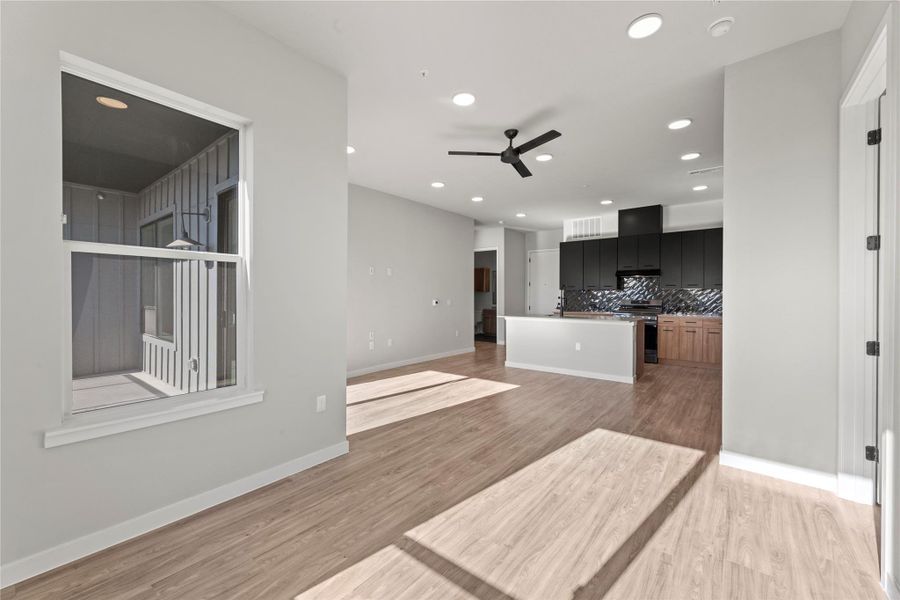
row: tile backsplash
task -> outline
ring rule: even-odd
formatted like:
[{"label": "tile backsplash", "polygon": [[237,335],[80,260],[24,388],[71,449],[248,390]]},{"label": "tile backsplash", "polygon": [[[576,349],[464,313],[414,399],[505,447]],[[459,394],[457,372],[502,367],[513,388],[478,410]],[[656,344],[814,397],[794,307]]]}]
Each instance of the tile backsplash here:
[{"label": "tile backsplash", "polygon": [[621,303],[639,300],[660,299],[664,313],[684,313],[718,315],[722,315],[722,291],[715,289],[660,289],[658,277],[635,276],[623,278],[623,289],[615,290],[583,290],[566,292],[566,310],[576,312],[607,312],[615,310]]}]

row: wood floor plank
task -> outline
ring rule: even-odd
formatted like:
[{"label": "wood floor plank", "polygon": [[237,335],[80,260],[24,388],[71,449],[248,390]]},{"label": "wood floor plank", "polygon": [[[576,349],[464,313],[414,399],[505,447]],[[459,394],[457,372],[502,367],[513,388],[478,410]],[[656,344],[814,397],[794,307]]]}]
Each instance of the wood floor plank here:
[{"label": "wood floor plank", "polygon": [[410,598],[505,600],[568,598],[784,598],[881,598],[872,509],[838,500],[834,495],[717,465],[721,416],[721,375],[715,370],[650,364],[640,382],[631,385],[505,368],[503,347],[477,342],[476,352],[362,376],[348,382],[351,453],[189,518],[0,592],[3,599],[124,600]]}]

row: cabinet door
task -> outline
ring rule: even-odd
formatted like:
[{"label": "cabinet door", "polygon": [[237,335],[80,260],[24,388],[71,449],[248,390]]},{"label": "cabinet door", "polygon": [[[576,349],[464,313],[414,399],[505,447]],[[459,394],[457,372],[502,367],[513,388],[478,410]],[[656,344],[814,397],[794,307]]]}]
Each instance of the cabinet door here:
[{"label": "cabinet door", "polygon": [[600,289],[601,285],[600,278],[600,255],[601,251],[599,238],[596,240],[588,240],[583,242],[583,285],[586,290]]},{"label": "cabinet door", "polygon": [[704,285],[704,230],[698,230],[696,231],[688,231],[682,232],[682,287],[687,288],[702,288]]},{"label": "cabinet door", "polygon": [[703,333],[702,354],[703,362],[713,364],[721,364],[722,360],[722,331],[721,327],[702,328]]},{"label": "cabinet door", "polygon": [[617,264],[619,270],[633,270],[638,268],[638,243],[637,236],[617,237]]},{"label": "cabinet door", "polygon": [[657,334],[656,339],[657,355],[661,358],[667,358],[671,360],[678,360],[678,326],[673,323],[658,323],[656,330]]},{"label": "cabinet door", "polygon": [[646,234],[638,236],[638,268],[643,269],[660,269],[660,234]]},{"label": "cabinet door", "polygon": [[616,275],[618,256],[618,247],[617,238],[606,238],[600,240],[600,285],[601,289],[617,289],[617,279]]},{"label": "cabinet door", "polygon": [[703,357],[701,336],[702,330],[700,327],[692,326],[681,326],[679,333],[679,360],[701,362]]},{"label": "cabinet door", "polygon": [[583,290],[583,242],[577,241],[572,242],[562,242],[560,245],[560,288],[568,290]]},{"label": "cabinet door", "polygon": [[660,280],[660,287],[667,289],[676,289],[682,287],[682,232],[662,233],[660,248],[660,267],[661,271]]},{"label": "cabinet door", "polygon": [[723,228],[704,230],[704,287],[708,289],[722,289],[722,274],[723,270],[722,263]]}]

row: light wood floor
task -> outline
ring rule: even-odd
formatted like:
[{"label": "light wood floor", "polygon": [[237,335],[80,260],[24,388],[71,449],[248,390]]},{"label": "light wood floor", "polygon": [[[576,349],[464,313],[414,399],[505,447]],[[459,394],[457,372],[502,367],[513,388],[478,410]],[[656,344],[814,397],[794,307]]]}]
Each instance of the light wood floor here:
[{"label": "light wood floor", "polygon": [[357,378],[349,391],[350,454],[205,512],[4,591],[3,599],[215,599],[461,598],[487,600],[578,598],[748,598],[880,598],[872,510],[823,492],[719,466],[716,453],[720,445],[720,375],[712,370],[649,365],[645,377],[634,386],[503,368],[503,348],[479,342],[477,352]]}]

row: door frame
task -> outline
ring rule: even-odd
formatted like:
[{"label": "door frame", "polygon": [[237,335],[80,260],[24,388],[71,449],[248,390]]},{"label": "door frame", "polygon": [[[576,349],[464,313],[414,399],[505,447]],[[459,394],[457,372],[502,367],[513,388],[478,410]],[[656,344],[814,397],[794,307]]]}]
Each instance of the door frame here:
[{"label": "door frame", "polygon": [[527,253],[527,296],[526,298],[528,307],[527,314],[533,314],[530,308],[532,304],[532,288],[531,259],[533,254],[548,253],[556,253],[557,257],[557,263],[558,265],[559,248],[547,248],[543,249],[528,250]]},{"label": "door frame", "polygon": [[[881,490],[881,582],[889,597],[900,597],[893,568],[896,541],[893,534],[897,497],[893,472],[896,463],[895,424],[896,406],[900,401],[900,359],[896,346],[900,338],[900,283],[894,275],[900,267],[900,199],[898,169],[900,158],[900,5],[890,3],[842,97],[840,105],[841,131],[839,170],[840,180],[839,201],[840,219],[849,218],[865,226],[865,218],[854,219],[853,208],[859,209],[859,204],[851,194],[859,190],[851,182],[860,180],[859,162],[853,165],[853,153],[849,149],[849,110],[876,95],[879,73],[883,70],[883,84],[888,93],[881,106],[882,158],[880,208],[881,249],[879,255],[880,287],[878,297],[880,306],[879,339],[881,345],[878,396],[875,401],[879,414],[880,475],[878,483]],[[861,381],[865,374],[864,363],[847,361],[839,348],[838,461],[838,494],[858,501],[861,488],[842,473],[852,461],[858,461],[863,449],[859,444],[866,426],[864,418],[867,399],[848,395],[844,384],[849,381]],[[841,223],[839,246],[839,324],[842,341],[860,339],[860,320],[853,322],[851,310],[859,306],[861,290],[851,290],[854,280],[850,270],[865,247],[865,238],[859,236],[859,227],[846,229]],[[864,346],[851,349],[864,355]]]}]

